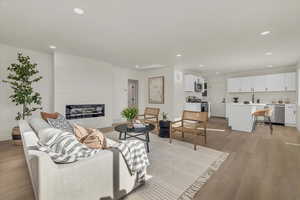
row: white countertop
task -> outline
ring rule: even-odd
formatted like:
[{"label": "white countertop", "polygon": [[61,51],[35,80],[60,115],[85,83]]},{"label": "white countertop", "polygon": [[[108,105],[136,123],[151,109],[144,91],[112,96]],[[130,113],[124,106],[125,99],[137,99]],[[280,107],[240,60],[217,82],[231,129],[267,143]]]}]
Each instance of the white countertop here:
[{"label": "white countertop", "polygon": [[265,106],[268,104],[258,103],[251,103],[247,104],[241,103],[231,103],[231,105],[240,106]]}]

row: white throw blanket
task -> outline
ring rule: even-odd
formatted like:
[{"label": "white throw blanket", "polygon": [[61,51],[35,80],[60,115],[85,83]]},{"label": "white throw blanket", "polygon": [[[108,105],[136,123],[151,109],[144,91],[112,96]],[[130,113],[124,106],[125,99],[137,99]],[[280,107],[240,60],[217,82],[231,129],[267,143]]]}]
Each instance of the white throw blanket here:
[{"label": "white throw blanket", "polygon": [[[48,135],[47,140],[40,140],[38,144],[38,149],[48,154],[54,162],[59,163],[69,163],[88,158],[93,156],[103,149],[90,149],[85,145],[80,143],[77,139],[74,134],[69,132],[59,131],[51,129],[43,129],[39,135]],[[117,143],[113,145],[113,148],[116,148],[120,151],[130,170],[131,174],[137,173],[138,180],[136,181],[140,182],[144,181],[145,177],[146,171],[147,166],[149,166],[149,162],[145,148],[144,144],[140,141],[134,140],[128,140],[121,143]],[[53,134],[49,133],[52,131]]]}]

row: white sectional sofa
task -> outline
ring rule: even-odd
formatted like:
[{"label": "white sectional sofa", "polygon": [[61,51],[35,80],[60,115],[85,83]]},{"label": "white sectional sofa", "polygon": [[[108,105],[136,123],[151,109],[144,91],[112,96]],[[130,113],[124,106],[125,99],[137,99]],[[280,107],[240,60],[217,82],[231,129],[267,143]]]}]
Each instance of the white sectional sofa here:
[{"label": "white sectional sofa", "polygon": [[136,182],[136,174],[132,175],[131,174],[122,156],[118,151],[110,150],[104,150],[93,157],[88,159],[69,164],[60,164],[54,163],[46,153],[37,150],[36,146],[38,141],[38,131],[49,126],[46,122],[41,119],[36,119],[34,124],[26,121],[20,121],[19,124],[21,131],[22,138],[25,156],[36,199],[37,200],[97,200],[120,199],[137,187]]}]

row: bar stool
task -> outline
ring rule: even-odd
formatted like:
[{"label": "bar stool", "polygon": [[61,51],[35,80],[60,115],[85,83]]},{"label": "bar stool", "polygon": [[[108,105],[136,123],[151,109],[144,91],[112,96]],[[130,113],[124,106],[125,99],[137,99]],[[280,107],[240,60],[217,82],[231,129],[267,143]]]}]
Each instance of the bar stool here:
[{"label": "bar stool", "polygon": [[[253,119],[254,119],[253,124],[252,132],[254,132],[255,129],[257,124],[262,123],[262,124],[269,123],[269,125],[271,136],[273,133],[273,129],[271,119],[272,114],[272,110],[271,108],[268,108],[264,109],[258,110],[252,113]],[[263,118],[263,120],[258,119],[260,118]]]}]

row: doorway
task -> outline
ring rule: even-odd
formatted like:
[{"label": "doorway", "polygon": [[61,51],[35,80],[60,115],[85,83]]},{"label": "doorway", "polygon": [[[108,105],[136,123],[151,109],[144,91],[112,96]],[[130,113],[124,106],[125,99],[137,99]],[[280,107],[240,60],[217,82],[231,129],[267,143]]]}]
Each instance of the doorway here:
[{"label": "doorway", "polygon": [[128,107],[134,107],[138,108],[138,80],[134,80],[130,79],[128,81]]}]

